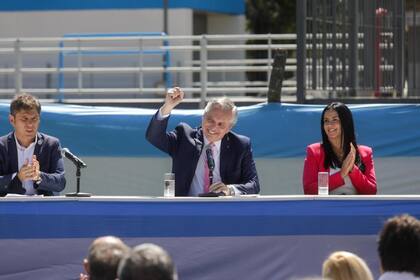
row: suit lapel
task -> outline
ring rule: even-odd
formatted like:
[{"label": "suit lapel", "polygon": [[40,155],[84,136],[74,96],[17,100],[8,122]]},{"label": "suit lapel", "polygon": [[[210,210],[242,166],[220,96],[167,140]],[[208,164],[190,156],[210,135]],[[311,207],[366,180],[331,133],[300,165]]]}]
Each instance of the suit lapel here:
[{"label": "suit lapel", "polygon": [[36,155],[38,162],[39,160],[39,156],[41,153],[42,147],[43,147],[42,145],[44,141],[44,139],[43,135],[38,132],[37,135],[37,142],[35,144],[34,155]]},{"label": "suit lapel", "polygon": [[230,159],[230,152],[229,154],[230,144],[229,133],[227,133],[223,138],[221,143],[220,154],[220,175],[223,182],[226,181],[227,175],[228,166]]},{"label": "suit lapel", "polygon": [[196,151],[195,155],[197,155],[197,162],[201,154],[204,144],[204,139],[202,131],[202,129],[201,127],[197,129],[196,137],[194,138]]},{"label": "suit lapel", "polygon": [[7,138],[8,144],[8,153],[10,161],[10,164],[12,172],[17,172],[18,170],[18,163],[17,150],[16,141],[14,135],[14,133],[13,132],[8,135],[8,140]]}]

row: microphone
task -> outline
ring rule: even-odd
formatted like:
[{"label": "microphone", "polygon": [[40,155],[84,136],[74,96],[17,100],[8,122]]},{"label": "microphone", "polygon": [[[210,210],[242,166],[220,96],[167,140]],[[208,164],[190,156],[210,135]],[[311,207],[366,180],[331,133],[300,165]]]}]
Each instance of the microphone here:
[{"label": "microphone", "polygon": [[88,167],[87,166],[80,158],[79,159],[76,155],[72,154],[68,148],[63,148],[61,151],[62,156],[65,157],[74,163],[76,166],[84,168],[84,167]]},{"label": "microphone", "polygon": [[215,166],[214,158],[213,157],[212,150],[209,146],[206,150],[207,162],[209,170],[212,171],[214,170]]},{"label": "microphone", "polygon": [[84,193],[80,192],[80,184],[81,170],[79,169],[84,168],[88,166],[80,159],[75,155],[71,153],[69,149],[67,148],[62,148],[61,151],[62,156],[65,157],[74,163],[76,167],[76,192],[70,193],[65,194],[66,197],[89,197],[92,195],[89,193]]},{"label": "microphone", "polygon": [[207,147],[206,151],[207,163],[209,170],[209,182],[211,186],[213,182],[213,171],[215,167],[215,164],[212,152],[212,148],[211,147]]}]

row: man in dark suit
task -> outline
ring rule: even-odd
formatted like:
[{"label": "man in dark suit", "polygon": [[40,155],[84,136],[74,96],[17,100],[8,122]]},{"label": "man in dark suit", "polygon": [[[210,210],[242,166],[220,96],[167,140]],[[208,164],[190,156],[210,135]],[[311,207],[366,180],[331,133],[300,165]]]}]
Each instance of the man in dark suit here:
[{"label": "man in dark suit", "polygon": [[146,133],[146,137],[149,142],[172,157],[172,169],[175,174],[175,196],[196,196],[203,193],[217,193],[227,195],[254,194],[259,193],[260,189],[255,163],[253,159],[251,145],[249,138],[230,131],[237,121],[237,108],[230,99],[226,98],[209,101],[204,111],[201,128],[192,128],[187,124],[181,123],[172,131],[166,132],[170,112],[184,99],[184,92],[179,88],[174,88],[169,90],[163,105],[152,119]]},{"label": "man in dark suit", "polygon": [[38,100],[29,94],[19,94],[11,101],[9,118],[10,124],[14,127],[14,131],[4,136],[0,137],[0,196],[4,196],[9,193],[32,195],[39,194],[50,196],[64,189],[66,181],[64,175],[64,167],[59,140],[57,138],[38,132],[40,121],[41,106]]}]

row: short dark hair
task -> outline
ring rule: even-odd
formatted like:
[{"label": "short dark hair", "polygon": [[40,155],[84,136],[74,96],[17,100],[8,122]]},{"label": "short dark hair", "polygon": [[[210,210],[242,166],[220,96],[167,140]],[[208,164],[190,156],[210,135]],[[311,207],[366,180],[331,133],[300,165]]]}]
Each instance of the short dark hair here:
[{"label": "short dark hair", "polygon": [[105,236],[97,239],[93,242],[89,248],[88,257],[87,257],[89,268],[89,280],[115,280],[117,276],[117,272],[119,263],[124,256],[129,252],[129,247],[124,244],[119,238],[112,236]]},{"label": "short dark hair", "polygon": [[148,243],[136,246],[121,262],[118,269],[118,280],[134,280],[138,279],[145,280],[176,280],[177,276],[175,267],[171,257],[164,249],[154,244]]},{"label": "short dark hair", "polygon": [[379,235],[378,247],[378,251],[380,258],[382,267],[384,271],[410,272],[420,277],[420,221],[412,216],[406,214],[404,215],[398,216],[388,219]]},{"label": "short dark hair", "polygon": [[15,116],[17,112],[24,111],[29,111],[36,110],[40,115],[41,109],[41,105],[38,99],[31,95],[26,93],[19,93],[21,94],[17,94],[11,102],[10,107],[10,114],[14,116]]}]

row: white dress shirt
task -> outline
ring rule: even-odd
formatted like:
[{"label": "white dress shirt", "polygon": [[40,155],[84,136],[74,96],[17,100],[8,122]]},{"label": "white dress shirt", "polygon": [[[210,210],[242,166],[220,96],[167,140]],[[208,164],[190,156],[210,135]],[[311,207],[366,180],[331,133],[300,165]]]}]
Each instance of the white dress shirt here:
[{"label": "white dress shirt", "polygon": [[[37,136],[35,137],[35,141],[32,143],[26,148],[20,145],[15,136],[15,140],[17,149],[18,163],[18,170],[20,170],[24,164],[26,160],[27,160],[29,164],[32,164],[32,158],[34,153],[35,147],[35,145],[37,141]],[[36,192],[33,186],[33,180],[28,180],[22,181],[22,187],[26,190],[25,194],[28,195],[32,195],[36,194]],[[16,174],[18,173],[13,173],[13,178],[18,175]]]},{"label": "white dress shirt", "polygon": [[[204,145],[199,159],[197,165],[193,179],[190,187],[189,196],[198,196],[198,194],[203,193],[205,188],[204,184],[205,168],[207,158],[205,150],[208,148],[209,142],[203,134],[204,140]],[[214,142],[213,154],[213,158],[215,163],[215,167],[213,171],[213,184],[221,182],[220,169],[220,154],[221,140]]]}]

